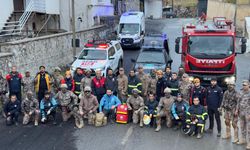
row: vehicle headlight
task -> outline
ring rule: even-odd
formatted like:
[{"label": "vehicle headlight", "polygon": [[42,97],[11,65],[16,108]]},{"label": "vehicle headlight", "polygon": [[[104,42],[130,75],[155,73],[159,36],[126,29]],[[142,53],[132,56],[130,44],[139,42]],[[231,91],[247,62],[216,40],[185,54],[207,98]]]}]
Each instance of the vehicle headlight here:
[{"label": "vehicle headlight", "polygon": [[76,70],[76,67],[72,66],[71,65],[71,70],[74,71]]},{"label": "vehicle headlight", "polygon": [[193,82],[194,78],[193,76],[190,76],[189,79],[190,82]]},{"label": "vehicle headlight", "polygon": [[224,79],[224,82],[229,83],[229,82],[233,82],[234,83],[236,79],[235,76],[230,76],[232,77],[228,77]]},{"label": "vehicle headlight", "polygon": [[136,36],[135,39],[135,40],[139,40],[140,38],[140,36]]}]

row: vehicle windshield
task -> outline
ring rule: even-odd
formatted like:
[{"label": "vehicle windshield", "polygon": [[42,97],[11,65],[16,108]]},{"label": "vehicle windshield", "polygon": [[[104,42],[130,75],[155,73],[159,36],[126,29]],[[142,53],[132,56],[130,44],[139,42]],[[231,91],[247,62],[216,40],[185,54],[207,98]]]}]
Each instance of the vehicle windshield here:
[{"label": "vehicle windshield", "polygon": [[139,32],[139,24],[134,24],[130,23],[132,24],[120,24],[120,29],[119,33],[124,34],[138,34]]},{"label": "vehicle windshield", "polygon": [[212,56],[225,57],[230,55],[233,54],[234,48],[233,37],[229,36],[191,36],[189,39],[189,47],[188,51],[190,55],[197,56],[203,56],[201,57],[208,56]]},{"label": "vehicle windshield", "polygon": [[105,50],[87,49],[84,49],[81,53],[79,57],[78,58],[78,59],[91,60],[106,60],[107,56],[107,51]]},{"label": "vehicle windshield", "polygon": [[137,63],[157,63],[161,64],[165,63],[163,53],[161,52],[156,52],[148,51],[144,51],[146,52],[141,52],[138,57],[137,59]]}]

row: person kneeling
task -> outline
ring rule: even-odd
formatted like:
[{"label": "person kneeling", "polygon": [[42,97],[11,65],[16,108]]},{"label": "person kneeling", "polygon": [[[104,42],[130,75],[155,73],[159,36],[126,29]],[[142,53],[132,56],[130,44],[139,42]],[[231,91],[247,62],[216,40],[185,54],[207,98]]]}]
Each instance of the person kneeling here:
[{"label": "person kneeling", "polygon": [[34,99],[33,93],[32,91],[28,91],[26,94],[26,98],[22,101],[21,105],[22,111],[24,114],[23,120],[23,124],[26,125],[30,122],[31,118],[34,117],[34,125],[37,126],[38,126],[38,122],[40,113],[39,108],[39,103],[37,99],[35,97]]},{"label": "person kneeling", "polygon": [[18,117],[20,113],[20,104],[19,99],[18,101],[16,95],[11,95],[10,100],[11,101],[8,101],[5,105],[4,110],[6,117],[6,125],[8,125],[8,126],[13,124],[18,125]]},{"label": "person kneeling", "polygon": [[114,94],[113,96],[112,90],[107,90],[105,95],[102,98],[100,102],[99,108],[99,112],[104,114],[111,122],[112,123],[116,122],[115,121],[116,107],[121,104],[121,102]]},{"label": "person kneeling", "polygon": [[155,124],[156,119],[155,118],[157,114],[157,111],[158,101],[156,101],[154,93],[150,92],[148,95],[149,99],[148,99],[145,104],[144,115],[144,119],[146,115],[147,116],[151,117],[150,118],[149,120],[151,121],[149,122],[148,123],[144,121],[144,124],[151,124],[149,125],[154,126]]},{"label": "person kneeling", "polygon": [[177,101],[174,102],[171,108],[171,111],[174,118],[173,117],[174,126],[175,124],[174,130],[178,130],[181,126],[185,126],[185,118],[186,112],[187,112],[189,107],[187,102],[183,100],[183,95],[179,93],[177,95]]},{"label": "person kneeling", "polygon": [[88,119],[88,123],[89,125],[93,125],[95,122],[95,118],[96,114],[99,104],[97,99],[96,96],[92,95],[91,92],[91,87],[87,86],[84,89],[84,93],[81,93],[79,96],[80,100],[79,109],[80,114],[84,119],[86,118]]},{"label": "person kneeling", "polygon": [[208,115],[204,107],[205,106],[200,105],[200,102],[198,97],[194,97],[193,101],[193,105],[188,109],[186,123],[187,123],[186,128],[185,130],[186,134],[191,135],[189,136],[196,134],[197,132],[197,137],[198,139],[202,138],[203,130],[204,132],[205,120],[207,119]]},{"label": "person kneeling", "polygon": [[50,92],[46,91],[44,95],[44,98],[41,100],[40,105],[40,109],[41,115],[42,117],[41,122],[44,123],[47,121],[49,116],[52,116],[53,118],[53,124],[55,125],[57,124],[56,119],[56,109],[57,105],[58,105],[56,100],[52,97],[49,95],[51,95]]}]

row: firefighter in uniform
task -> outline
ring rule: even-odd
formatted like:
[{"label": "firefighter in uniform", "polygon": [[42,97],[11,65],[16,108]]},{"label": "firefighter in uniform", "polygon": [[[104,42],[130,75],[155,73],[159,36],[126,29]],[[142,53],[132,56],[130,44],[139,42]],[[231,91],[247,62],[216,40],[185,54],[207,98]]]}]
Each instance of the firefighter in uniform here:
[{"label": "firefighter in uniform", "polygon": [[84,78],[83,71],[82,69],[78,67],[75,72],[74,76],[73,77],[75,84],[74,94],[78,96],[80,95],[81,91],[81,80]]},{"label": "firefighter in uniform", "polygon": [[157,108],[157,115],[156,119],[157,127],[155,131],[158,132],[161,128],[161,119],[162,117],[166,117],[166,125],[169,129],[172,125],[172,122],[171,107],[174,101],[174,97],[172,96],[171,95],[171,90],[169,88],[165,88],[164,90],[165,96],[161,98]]},{"label": "firefighter in uniform", "polygon": [[247,145],[246,149],[250,150],[250,85],[248,80],[244,80],[242,84],[243,87],[239,95],[239,100],[237,104],[237,111],[236,109],[235,115],[239,115],[240,123],[241,133],[241,137],[238,143],[237,144],[241,145],[246,144],[248,144]]},{"label": "firefighter in uniform", "polygon": [[76,95],[71,91],[67,90],[67,85],[65,84],[61,84],[60,89],[62,90],[55,95],[55,99],[58,100],[59,103],[62,111],[62,117],[64,122],[68,121],[69,118],[73,115],[75,119],[75,123],[78,128],[82,128],[83,126],[83,121],[81,117],[78,113],[78,99]]},{"label": "firefighter in uniform", "polygon": [[80,114],[83,118],[87,118],[88,119],[88,123],[89,125],[94,124],[95,118],[96,113],[99,106],[98,100],[97,100],[96,96],[92,95],[91,92],[91,88],[90,86],[86,86],[84,89],[84,94],[79,95],[80,100],[79,109]]},{"label": "firefighter in uniform", "polygon": [[139,94],[141,94],[142,88],[142,84],[140,80],[140,79],[137,78],[135,74],[135,71],[134,70],[130,70],[129,76],[128,79],[128,96],[131,96],[132,92],[132,90],[136,88],[137,89],[138,89]]},{"label": "firefighter in uniform", "polygon": [[184,73],[182,77],[182,83],[181,81],[179,87],[179,91],[183,96],[183,100],[187,102],[188,103],[189,103],[190,95],[190,90],[192,86],[189,80],[189,78],[188,74]]},{"label": "firefighter in uniform", "polygon": [[227,81],[227,86],[228,86],[226,91],[225,92],[223,96],[222,104],[221,105],[221,109],[224,110],[224,116],[226,127],[226,135],[222,138],[227,139],[229,139],[231,136],[231,122],[234,129],[234,139],[233,143],[237,143],[239,141],[238,136],[238,125],[237,127],[238,120],[238,116],[236,116],[234,112],[236,111],[237,104],[239,96],[239,95],[235,88],[235,83],[232,81],[228,82]]},{"label": "firefighter in uniform", "polygon": [[139,66],[138,69],[138,73],[136,74],[137,78],[141,81],[142,85],[142,90],[141,95],[145,101],[147,99],[148,85],[149,79],[148,75],[144,73],[143,66]]},{"label": "firefighter in uniform", "polygon": [[34,125],[37,126],[38,126],[39,117],[40,113],[39,108],[39,103],[37,99],[33,96],[33,93],[30,89],[26,94],[26,98],[22,101],[21,106],[22,112],[24,113],[23,120],[23,124],[26,125],[29,123],[31,118],[34,117]]},{"label": "firefighter in uniform", "polygon": [[128,110],[132,110],[133,114],[132,119],[133,117],[133,123],[136,124],[139,122],[140,123],[140,127],[143,127],[143,123],[144,107],[144,101],[142,97],[140,96],[139,95],[139,90],[137,89],[133,89],[132,91],[132,95],[128,98],[127,102]]},{"label": "firefighter in uniform", "polygon": [[4,117],[5,115],[3,109],[5,102],[6,104],[7,99],[6,95],[8,88],[8,84],[6,79],[2,76],[2,72],[0,72],[0,112]]},{"label": "firefighter in uniform", "polygon": [[127,99],[127,95],[128,83],[128,78],[124,73],[124,68],[119,68],[119,75],[117,76],[118,88],[118,98],[123,102],[121,103],[125,103]]},{"label": "firefighter in uniform", "polygon": [[187,131],[186,134],[190,135],[194,135],[197,131],[197,137],[198,139],[202,138],[202,135],[204,131],[205,124],[206,118],[207,120],[208,115],[204,106],[200,105],[198,97],[194,97],[193,101],[193,105],[189,107],[186,117],[186,124],[187,122],[186,128],[190,130],[185,130]]}]

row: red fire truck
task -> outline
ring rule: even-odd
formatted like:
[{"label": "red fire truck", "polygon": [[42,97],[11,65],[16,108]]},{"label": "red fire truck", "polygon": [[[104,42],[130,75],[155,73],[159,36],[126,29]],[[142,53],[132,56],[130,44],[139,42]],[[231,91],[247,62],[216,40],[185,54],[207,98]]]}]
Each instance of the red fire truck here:
[{"label": "red fire truck", "polygon": [[[216,77],[220,86],[226,87],[226,83],[230,80],[236,80],[236,61],[235,59],[237,54],[241,54],[245,53],[246,49],[246,39],[243,37],[239,37],[241,45],[241,52],[236,52],[236,48],[237,38],[235,28],[232,21],[228,20],[224,17],[216,17],[212,19],[214,20],[206,21],[206,19],[202,19],[195,24],[190,23],[182,27],[182,37],[178,37],[175,42],[175,49],[176,53],[181,54],[181,62],[184,67],[186,73],[190,74],[190,81],[196,77],[197,77],[201,80],[203,85],[209,85],[211,78]],[[179,50],[181,41],[181,51]]]}]

